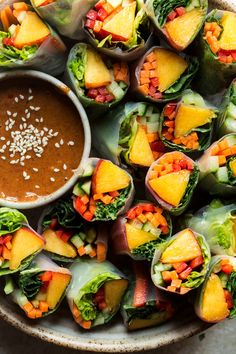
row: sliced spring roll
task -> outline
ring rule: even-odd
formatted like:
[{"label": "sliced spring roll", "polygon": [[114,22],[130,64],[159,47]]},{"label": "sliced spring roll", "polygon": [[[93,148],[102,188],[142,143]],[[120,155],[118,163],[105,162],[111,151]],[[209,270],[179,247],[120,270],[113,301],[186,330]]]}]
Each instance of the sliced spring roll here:
[{"label": "sliced spring roll", "polygon": [[50,259],[41,253],[34,260],[29,267],[18,274],[15,279],[17,286],[13,287],[12,291],[5,291],[9,294],[10,292],[14,302],[18,304],[25,313],[28,318],[37,319],[51,314],[56,311],[64,297],[68,286],[71,280],[71,274],[68,269],[60,267]]},{"label": "sliced spring roll", "polygon": [[135,169],[144,167],[148,167],[159,157],[164,153],[165,148],[158,135],[160,116],[158,108],[150,104],[142,102],[129,102],[124,105],[122,105],[111,111],[106,115],[95,121],[92,127],[93,143],[97,151],[105,158],[109,159],[116,164],[121,166],[124,165]]},{"label": "sliced spring roll", "polygon": [[197,35],[200,30],[205,18],[207,12],[208,4],[208,0],[168,0],[170,1],[162,0],[146,0],[145,7],[147,13],[157,29],[161,32],[172,47],[180,51],[185,50],[191,43]]},{"label": "sliced spring roll", "polygon": [[128,330],[137,330],[142,328],[146,328],[159,325],[165,322],[173,316],[175,309],[172,301],[168,298],[155,287],[151,280],[149,270],[147,265],[140,262],[134,262],[132,268],[133,272],[129,278],[129,286],[123,300],[121,307],[121,312],[124,322]]},{"label": "sliced spring roll", "polygon": [[63,199],[58,201],[44,210],[39,220],[38,227],[38,231],[45,239],[46,243],[43,249],[55,260],[66,262],[71,262],[78,257],[94,257],[99,261],[104,261],[106,258],[107,249],[108,233],[104,225],[91,226],[83,221],[73,207],[73,203],[72,199],[64,200]]},{"label": "sliced spring roll", "polygon": [[229,134],[224,136],[219,140],[215,142],[209,147],[198,161],[198,165],[200,170],[200,187],[205,190],[209,193],[213,195],[232,196],[236,194],[236,134]]},{"label": "sliced spring roll", "polygon": [[219,200],[213,200],[209,205],[202,208],[193,215],[186,215],[186,222],[187,226],[191,228],[197,232],[202,233],[205,237],[210,247],[212,253],[222,255],[236,256],[236,204],[225,204]]},{"label": "sliced spring roll", "polygon": [[96,110],[104,111],[116,104],[125,96],[129,86],[129,71],[126,63],[119,61],[115,61],[108,58],[104,58],[91,47],[87,44],[83,43],[78,43],[71,49],[67,63],[66,79],[68,83],[76,93],[82,103],[86,107],[90,107]]},{"label": "sliced spring roll", "polygon": [[187,89],[183,94],[180,101],[167,104],[164,108],[161,117],[160,136],[165,146],[172,149],[185,152],[203,151],[210,146],[213,130],[214,120],[217,116],[215,108],[210,105],[197,93]]},{"label": "sliced spring roll", "polygon": [[67,299],[74,319],[82,328],[87,329],[110,322],[110,321],[119,309],[122,298],[128,285],[128,281],[126,278],[117,268],[107,261],[99,263],[94,260],[83,261],[76,262],[69,268],[72,273],[72,282],[67,294]]},{"label": "sliced spring roll", "polygon": [[48,22],[52,26],[57,29],[58,32],[63,35],[70,38],[80,40],[84,38],[84,31],[82,27],[82,22],[83,18],[90,9],[92,5],[96,3],[96,0],[57,0],[30,0],[33,6],[40,16],[42,18]]},{"label": "sliced spring roll", "polygon": [[152,262],[151,271],[152,279],[154,283],[159,289],[178,294],[183,295],[200,286],[203,282],[206,276],[209,266],[211,255],[209,247],[204,237],[188,228],[178,233],[159,247],[156,251]]},{"label": "sliced spring roll", "polygon": [[119,255],[122,254],[128,254],[131,258],[139,260],[152,260],[156,247],[171,235],[172,231],[172,223],[169,214],[161,208],[150,202],[146,201],[141,201],[127,211],[126,215],[119,217],[114,224],[112,230],[112,244],[114,253]]},{"label": "sliced spring roll", "polygon": [[0,66],[0,70],[3,70],[17,68],[31,68],[43,71],[52,75],[58,75],[64,71],[66,60],[66,48],[64,44],[58,36],[47,24],[43,22],[37,14],[33,11],[31,7],[24,2],[16,2],[12,4],[14,5],[6,6],[0,10],[0,18],[3,29],[0,33],[0,41],[1,45],[0,52],[1,57]]},{"label": "sliced spring roll", "polygon": [[39,253],[43,248],[45,243],[44,238],[35,232],[29,225],[27,220],[25,216],[17,210],[4,207],[0,208],[0,276],[17,272],[27,267],[38,252]]},{"label": "sliced spring roll", "polygon": [[74,208],[86,221],[102,221],[115,220],[121,214],[125,213],[129,208],[132,202],[134,195],[134,190],[133,181],[131,175],[114,164],[111,161],[95,158],[88,159],[73,191],[74,197]]},{"label": "sliced spring roll", "polygon": [[217,126],[218,130],[218,136],[221,137],[227,134],[234,133],[236,133],[236,79],[234,79],[230,85],[223,98],[223,100],[220,109],[220,113]]},{"label": "sliced spring roll", "polygon": [[92,7],[85,17],[84,29],[88,39],[91,44],[100,51],[107,55],[128,60],[134,60],[144,53],[151,40],[151,35],[150,24],[146,14],[142,6],[142,0],[103,0],[97,2],[94,7]]},{"label": "sliced spring roll", "polygon": [[165,102],[179,97],[186,88],[188,88],[192,80],[198,69],[198,62],[196,58],[190,57],[184,54],[178,54],[171,50],[155,46],[148,50],[133,67],[132,78],[131,82],[133,91],[141,97],[149,100],[153,102]]},{"label": "sliced spring roll", "polygon": [[234,257],[225,256],[214,256],[211,261],[209,270],[205,280],[197,295],[195,303],[195,312],[202,320],[211,323],[216,323],[222,321],[227,318],[234,318],[236,315],[236,261]]},{"label": "sliced spring roll", "polygon": [[196,163],[191,159],[182,153],[181,152],[173,151],[165,154],[151,165],[146,176],[145,185],[147,194],[164,209],[169,211],[172,215],[179,215],[185,211],[189,204],[194,190],[198,182],[199,174],[199,170]]},{"label": "sliced spring roll", "polygon": [[236,14],[228,11],[214,10],[208,14],[204,27],[200,33],[198,46],[197,47],[197,52],[199,56],[200,68],[197,83],[196,82],[197,87],[200,91],[209,95],[220,91],[230,84],[236,73]]}]

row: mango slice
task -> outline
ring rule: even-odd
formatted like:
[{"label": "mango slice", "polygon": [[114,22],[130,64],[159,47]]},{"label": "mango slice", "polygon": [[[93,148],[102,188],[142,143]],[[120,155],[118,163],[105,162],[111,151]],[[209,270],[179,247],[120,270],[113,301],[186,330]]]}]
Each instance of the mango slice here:
[{"label": "mango slice", "polygon": [[212,273],[209,278],[206,285],[201,306],[201,314],[203,318],[207,321],[212,322],[217,322],[224,319],[228,317],[229,313],[227,303],[225,299],[224,292],[220,279],[217,274]]},{"label": "mango slice", "polygon": [[110,72],[99,54],[92,50],[88,49],[87,52],[87,61],[85,67],[85,87],[89,89],[90,88],[97,88],[102,86],[106,86],[111,83],[112,80]]},{"label": "mango slice", "polygon": [[10,262],[10,267],[9,265],[10,270],[14,270],[18,268],[23,260],[43,248],[44,244],[44,240],[36,234],[29,229],[25,227],[22,227],[14,233],[12,241],[11,257]]},{"label": "mango slice", "polygon": [[224,50],[236,50],[236,30],[235,32],[236,24],[236,14],[232,12],[225,11],[223,16],[221,20],[221,26],[222,24],[224,30],[223,31],[219,41],[220,47]]},{"label": "mango slice", "polygon": [[114,16],[107,22],[103,25],[103,30],[115,36],[123,38],[123,42],[128,40],[132,37],[134,20],[135,20],[136,2],[136,1],[129,4],[131,5],[126,6]]},{"label": "mango slice", "polygon": [[179,235],[165,250],[162,255],[161,260],[162,263],[170,263],[183,262],[187,262],[194,259],[195,258],[202,255],[202,252],[200,247],[192,231],[188,229],[184,229]]},{"label": "mango slice", "polygon": [[131,148],[130,153],[130,160],[134,163],[142,166],[146,166],[149,167],[154,161],[153,155],[147,137],[145,130],[140,126],[138,126],[138,129]]},{"label": "mango slice", "polygon": [[181,57],[177,54],[167,49],[160,48],[154,50],[154,53],[156,57],[157,63],[157,67],[156,71],[157,77],[159,81],[159,85],[158,88],[160,92],[164,92],[165,91],[177,81],[187,68],[188,64],[185,59]]},{"label": "mango slice", "polygon": [[43,234],[44,238],[45,236],[46,244],[43,250],[50,252],[66,257],[70,258],[74,258],[78,255],[74,247],[68,243],[65,242],[56,235],[54,231],[50,229],[46,229]]},{"label": "mango slice", "polygon": [[191,132],[192,129],[202,126],[210,122],[214,116],[214,112],[212,110],[191,105],[180,104],[177,113],[175,120],[175,129],[174,134],[175,138],[178,138],[182,136],[186,135]]},{"label": "mango slice", "polygon": [[190,176],[190,172],[187,170],[180,170],[182,171],[170,173],[165,175],[149,181],[149,184],[154,191],[155,191],[158,196],[166,202],[176,207],[179,205],[185,193],[189,180]]},{"label": "mango slice", "polygon": [[126,289],[128,285],[128,280],[126,279],[118,279],[116,280],[111,280],[106,282],[104,286],[105,297],[105,301],[108,309],[111,312],[115,312],[120,305],[123,296]]},{"label": "mango slice", "polygon": [[47,27],[36,13],[29,11],[27,11],[25,16],[21,24],[19,31],[16,36],[14,43],[17,48],[21,48],[25,46],[30,46],[30,45],[42,43],[45,39],[50,33],[50,31],[48,27]]},{"label": "mango slice", "polygon": [[229,165],[230,165],[230,168],[234,176],[236,176],[236,159],[234,160],[232,160]]},{"label": "mango slice", "polygon": [[123,189],[129,186],[130,182],[130,178],[128,174],[123,170],[115,165],[111,162],[110,161],[100,160],[96,167],[96,168],[93,174],[92,183],[92,188],[94,192],[99,194],[102,193],[106,193]]},{"label": "mango slice", "polygon": [[132,250],[140,246],[141,245],[156,239],[157,237],[151,233],[138,229],[134,227],[128,223],[126,223],[126,232],[129,249]]},{"label": "mango slice", "polygon": [[192,39],[197,32],[199,27],[200,27],[204,16],[203,10],[199,8],[195,8],[188,12],[183,15],[176,18],[172,21],[167,22],[165,26],[169,39],[171,43],[175,48],[179,50],[183,50],[191,43]]},{"label": "mango slice", "polygon": [[52,280],[49,283],[47,290],[47,300],[46,300],[49,306],[49,309],[54,309],[60,300],[66,289],[71,279],[71,275],[70,274],[66,274],[54,272],[52,276]]}]

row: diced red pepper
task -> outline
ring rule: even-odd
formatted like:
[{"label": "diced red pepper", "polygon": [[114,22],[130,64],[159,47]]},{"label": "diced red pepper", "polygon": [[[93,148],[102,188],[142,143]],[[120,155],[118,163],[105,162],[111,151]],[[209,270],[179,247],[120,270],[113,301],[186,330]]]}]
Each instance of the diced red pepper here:
[{"label": "diced red pepper", "polygon": [[150,80],[152,87],[153,85],[156,89],[159,85],[159,81],[158,78],[151,78]]},{"label": "diced red pepper", "polygon": [[137,307],[141,307],[145,306],[147,299],[149,283],[148,276],[145,271],[142,265],[138,263],[134,263],[133,265],[134,273],[136,278],[134,291],[133,298],[133,306],[139,308]]},{"label": "diced red pepper", "polygon": [[114,96],[110,94],[109,94],[105,96],[105,102],[110,102],[114,100]]},{"label": "diced red pepper", "polygon": [[178,274],[179,273],[180,273],[184,271],[188,266],[188,264],[184,262],[179,262],[181,263],[173,263],[172,265]]},{"label": "diced red pepper", "polygon": [[168,104],[164,109],[164,115],[168,117],[174,112],[176,108],[176,104]]},{"label": "diced red pepper", "polygon": [[135,219],[136,218],[136,214],[135,209],[132,208],[132,209],[127,212],[126,217],[131,220]]},{"label": "diced red pepper", "polygon": [[153,99],[157,100],[162,98],[163,96],[161,92],[157,92],[152,96],[153,98]]},{"label": "diced red pepper", "polygon": [[191,171],[192,169],[193,171],[194,166],[193,168],[193,163],[191,161],[187,161],[187,169]]},{"label": "diced red pepper", "polygon": [[185,160],[181,160],[179,163],[179,164],[181,168],[182,169],[186,169],[187,167],[187,161]]},{"label": "diced red pepper", "polygon": [[221,267],[222,272],[224,272],[224,273],[229,275],[230,274],[231,274],[233,270],[233,266],[230,264],[225,264],[221,265]]},{"label": "diced red pepper", "polygon": [[102,7],[107,13],[108,15],[112,13],[114,9],[112,5],[110,3],[106,2]]},{"label": "diced red pepper", "polygon": [[61,238],[63,233],[63,231],[64,230],[60,229],[55,232],[58,237]]},{"label": "diced red pepper", "polygon": [[98,91],[100,95],[102,95],[106,96],[108,93],[109,95],[109,93],[106,87],[104,86],[99,88],[98,87]]},{"label": "diced red pepper", "polygon": [[181,16],[185,14],[186,13],[186,9],[183,7],[179,7],[175,9],[175,13],[176,12],[178,16]]},{"label": "diced red pepper", "polygon": [[168,14],[167,19],[170,21],[174,20],[177,15],[178,14],[174,11],[176,10],[173,10]]},{"label": "diced red pepper", "polygon": [[93,20],[87,19],[85,23],[85,27],[90,28],[88,29],[93,29],[95,24],[95,21]]},{"label": "diced red pepper", "polygon": [[74,207],[77,212],[82,215],[84,214],[84,213],[87,209],[86,205],[83,205],[85,204],[81,201],[80,197],[77,197],[74,202]]},{"label": "diced red pepper", "polygon": [[2,236],[3,245],[4,244],[5,244],[9,242],[11,242],[12,238],[12,235],[6,235]]},{"label": "diced red pepper", "polygon": [[3,245],[0,245],[0,257],[2,255],[3,249]]},{"label": "diced red pepper", "polygon": [[65,232],[65,230],[61,236],[61,238],[66,244],[68,242],[72,235],[72,233],[70,232]]},{"label": "diced red pepper", "polygon": [[187,279],[191,272],[192,272],[192,269],[189,265],[189,267],[184,270],[184,271],[179,274],[179,278],[183,280]]},{"label": "diced red pepper", "polygon": [[96,102],[100,103],[104,103],[105,101],[105,96],[101,95],[98,95],[95,99]]},{"label": "diced red pepper", "polygon": [[228,290],[224,289],[224,294],[228,307],[228,309],[232,309],[234,307],[234,303],[232,295]]},{"label": "diced red pepper", "polygon": [[40,276],[40,280],[43,282],[48,282],[52,279],[52,275],[53,275],[51,271],[46,271]]},{"label": "diced red pepper", "polygon": [[3,40],[3,44],[9,46],[14,46],[14,39],[12,38],[4,38]]},{"label": "diced red pepper", "polygon": [[89,89],[88,93],[87,94],[88,97],[93,99],[97,97],[98,93],[98,90],[96,89]]},{"label": "diced red pepper", "polygon": [[100,8],[97,14],[97,18],[103,22],[108,16],[108,14],[106,10],[102,8]]},{"label": "diced red pepper", "polygon": [[104,310],[107,306],[105,301],[101,302],[99,302],[98,305],[98,307],[100,311]]},{"label": "diced red pepper", "polygon": [[58,224],[58,220],[55,218],[54,217],[51,221],[50,226],[49,225],[50,229],[55,230]]},{"label": "diced red pepper", "polygon": [[96,20],[98,16],[98,12],[94,11],[96,10],[91,9],[91,11],[90,9],[86,16],[86,18],[87,18],[94,21]]},{"label": "diced red pepper", "polygon": [[83,214],[83,218],[88,221],[91,221],[93,218],[94,214],[93,214],[89,211],[87,211]]},{"label": "diced red pepper", "polygon": [[236,51],[231,51],[231,55],[233,59],[233,61],[236,61]]},{"label": "diced red pepper", "polygon": [[150,146],[152,151],[161,152],[165,152],[166,149],[164,143],[160,140],[156,141],[158,140],[155,141],[150,144]]},{"label": "diced red pepper", "polygon": [[121,194],[117,191],[111,191],[113,192],[109,192],[109,195],[115,198],[119,196]]},{"label": "diced red pepper", "polygon": [[93,30],[95,33],[99,33],[102,28],[102,23],[103,25],[102,21],[95,20],[95,21],[94,25]]},{"label": "diced red pepper", "polygon": [[95,4],[96,11],[97,10],[99,10],[106,2],[106,0],[99,0],[101,1],[97,1],[99,2]]},{"label": "diced red pepper", "polygon": [[181,170],[181,168],[179,164],[173,164],[172,167],[173,167],[173,171],[176,172],[177,172]]},{"label": "diced red pepper", "polygon": [[204,260],[203,256],[199,256],[197,257],[190,262],[190,267],[193,269],[198,267],[199,266],[203,264]]},{"label": "diced red pepper", "polygon": [[155,207],[151,204],[145,204],[142,206],[143,210],[143,211],[150,212],[154,212],[155,211]]},{"label": "diced red pepper", "polygon": [[101,286],[95,295],[94,294],[93,302],[96,304],[100,303],[98,302],[103,302],[105,297],[105,290],[103,286],[102,287]]},{"label": "diced red pepper", "polygon": [[152,96],[156,93],[156,88],[152,85],[150,85],[149,88],[149,95]]}]

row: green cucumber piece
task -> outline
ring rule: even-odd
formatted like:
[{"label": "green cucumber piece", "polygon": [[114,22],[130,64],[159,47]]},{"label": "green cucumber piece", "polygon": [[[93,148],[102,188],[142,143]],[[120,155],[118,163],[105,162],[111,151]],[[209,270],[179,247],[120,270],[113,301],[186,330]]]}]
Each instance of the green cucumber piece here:
[{"label": "green cucumber piece", "polygon": [[219,277],[221,281],[222,287],[225,288],[226,288],[228,280],[228,275],[224,274],[226,273],[221,272],[219,275]]},{"label": "green cucumber piece", "polygon": [[147,133],[157,133],[158,131],[159,126],[158,122],[147,122]]},{"label": "green cucumber piece", "polygon": [[157,122],[159,121],[159,117],[160,117],[159,113],[154,113],[149,117],[148,118],[148,122],[152,123]]},{"label": "green cucumber piece", "polygon": [[95,229],[93,228],[89,228],[91,229],[88,229],[86,237],[86,241],[89,243],[93,243],[95,241],[97,234]]},{"label": "green cucumber piece", "polygon": [[115,97],[117,101],[118,100],[122,99],[123,95],[124,95],[124,91],[122,90],[117,82],[113,81],[112,83],[111,81],[111,84],[107,86],[108,91],[112,93]]},{"label": "green cucumber piece", "polygon": [[[227,141],[230,147],[234,145],[236,145],[236,134],[231,134],[225,138]],[[221,140],[223,140],[222,138]]]},{"label": "green cucumber piece", "polygon": [[136,228],[137,229],[142,229],[143,227],[143,223],[137,219],[135,219],[130,221],[129,220],[129,224]]},{"label": "green cucumber piece", "polygon": [[81,197],[85,195],[85,192],[81,189],[81,185],[79,183],[75,185],[73,189],[73,194],[77,196]]},{"label": "green cucumber piece", "polygon": [[146,113],[147,118],[148,117],[151,117],[153,113],[153,106],[148,106]]},{"label": "green cucumber piece", "polygon": [[159,263],[155,265],[154,268],[154,273],[165,271],[168,271],[172,269],[172,265],[168,264],[165,264]]},{"label": "green cucumber piece", "polygon": [[79,232],[78,236],[80,237],[83,242],[87,237],[87,234],[83,232]]},{"label": "green cucumber piece", "polygon": [[71,236],[70,242],[77,248],[78,248],[84,245],[84,242],[83,242],[78,234],[74,235],[72,238]]},{"label": "green cucumber piece", "polygon": [[11,277],[8,276],[5,278],[5,282],[4,293],[7,295],[11,294],[14,290],[15,288],[14,283]]},{"label": "green cucumber piece", "polygon": [[222,166],[224,167],[220,167],[216,173],[216,176],[219,182],[225,183],[228,182],[228,171],[226,166]]},{"label": "green cucumber piece", "polygon": [[92,164],[88,164],[85,168],[82,175],[84,177],[88,177],[92,176],[94,169],[93,165]]},{"label": "green cucumber piece", "polygon": [[164,282],[162,276],[160,272],[157,273],[152,275],[152,278],[156,286],[157,285],[164,285]]},{"label": "green cucumber piece", "polygon": [[230,101],[227,111],[227,117],[234,118],[232,119],[236,119],[236,105],[235,105],[231,102]]},{"label": "green cucumber piece", "polygon": [[120,80],[119,85],[122,90],[125,90],[127,88],[127,84],[123,81],[121,81]]},{"label": "green cucumber piece", "polygon": [[4,260],[0,268],[3,269],[9,268],[10,264],[10,262],[6,260],[5,262]]},{"label": "green cucumber piece", "polygon": [[89,196],[90,195],[91,187],[91,183],[92,185],[91,181],[88,181],[86,182],[81,185],[81,189]]},{"label": "green cucumber piece", "polygon": [[138,115],[140,116],[144,116],[147,108],[147,105],[144,103],[139,103],[138,108]]},{"label": "green cucumber piece", "polygon": [[86,256],[87,255],[91,252],[92,252],[93,249],[92,248],[91,244],[88,244],[84,247],[85,251]]}]

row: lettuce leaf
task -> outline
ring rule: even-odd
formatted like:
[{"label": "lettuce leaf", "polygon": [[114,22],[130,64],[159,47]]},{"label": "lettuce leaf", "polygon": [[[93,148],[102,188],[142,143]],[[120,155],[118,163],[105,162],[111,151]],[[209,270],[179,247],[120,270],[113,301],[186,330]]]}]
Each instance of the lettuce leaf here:
[{"label": "lettuce leaf", "polygon": [[18,210],[5,207],[1,207],[3,208],[0,208],[0,236],[10,233],[12,233],[19,229],[24,223],[28,223],[27,218],[20,212]]},{"label": "lettuce leaf", "polygon": [[26,271],[28,272],[22,272],[19,276],[18,282],[20,290],[21,290],[26,297],[30,300],[34,298],[38,293],[43,283],[40,278],[40,275],[44,272],[37,270],[33,270],[32,272]]},{"label": "lettuce leaf", "polygon": [[230,310],[230,316],[228,317],[232,318],[236,317],[236,271],[234,271],[229,275],[228,279],[227,284],[226,286],[228,290],[231,294],[233,298],[234,307]]},{"label": "lettuce leaf", "polygon": [[86,45],[80,45],[76,47],[76,51],[74,51],[74,59],[69,62],[69,69],[73,74],[77,82],[78,87],[80,87],[80,89],[84,88],[85,84],[85,73],[86,53]]},{"label": "lettuce leaf", "polygon": [[169,1],[163,0],[154,0],[153,2],[153,6],[154,12],[156,16],[161,27],[163,27],[167,19],[168,14],[173,10],[178,7],[187,7],[191,1],[192,0],[167,0]]}]

